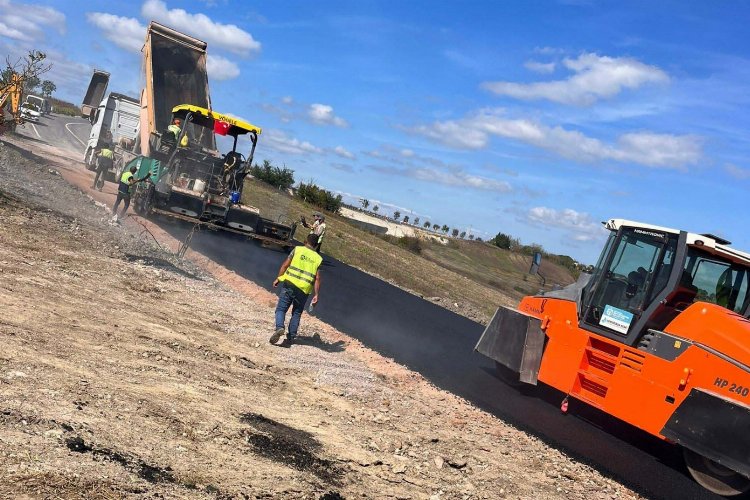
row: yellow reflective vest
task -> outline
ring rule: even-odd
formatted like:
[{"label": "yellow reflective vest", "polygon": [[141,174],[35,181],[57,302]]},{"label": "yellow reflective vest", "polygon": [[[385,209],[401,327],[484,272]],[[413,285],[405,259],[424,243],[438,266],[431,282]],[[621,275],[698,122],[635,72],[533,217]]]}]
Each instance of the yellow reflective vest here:
[{"label": "yellow reflective vest", "polygon": [[99,156],[104,158],[113,159],[114,157],[113,151],[107,148],[102,148],[100,151]]},{"label": "yellow reflective vest", "polygon": [[285,281],[291,283],[305,293],[309,295],[312,291],[318,269],[322,261],[322,257],[313,250],[303,246],[295,247],[291,263],[283,275],[279,277],[279,281]]},{"label": "yellow reflective vest", "polygon": [[131,191],[132,191],[132,187],[129,182],[134,176],[128,169],[121,175],[118,190],[118,191],[124,195],[130,195]]},{"label": "yellow reflective vest", "polygon": [[[172,124],[167,127],[168,131],[174,134],[176,140],[178,140],[181,132],[181,128],[174,124]],[[180,142],[180,146],[184,147],[188,147],[188,137],[186,133]]]}]

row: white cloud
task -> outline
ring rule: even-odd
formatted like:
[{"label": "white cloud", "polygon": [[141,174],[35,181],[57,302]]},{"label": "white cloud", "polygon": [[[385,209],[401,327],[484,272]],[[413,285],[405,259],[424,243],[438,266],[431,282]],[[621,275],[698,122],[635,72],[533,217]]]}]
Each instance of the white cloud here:
[{"label": "white cloud", "polygon": [[400,152],[402,156],[409,158],[411,158],[415,156],[415,152],[413,150],[407,149],[402,149]]},{"label": "white cloud", "polygon": [[123,49],[133,52],[140,52],[145,41],[146,33],[146,26],[142,25],[137,19],[133,18],[118,16],[106,13],[94,12],[86,14],[88,22],[99,28],[107,39]]},{"label": "white cloud", "polygon": [[702,155],[702,143],[699,137],[688,135],[659,134],[648,132],[627,133],[620,136],[614,144],[608,144],[577,131],[568,130],[558,126],[550,127],[532,120],[506,118],[502,109],[483,109],[473,115],[457,121],[447,121],[414,127],[406,131],[422,135],[442,144],[461,149],[481,149],[487,147],[492,135],[526,143],[555,153],[573,160],[588,162],[607,160],[636,163],[652,167],[681,168],[698,162]]},{"label": "white cloud", "polygon": [[524,63],[524,67],[531,71],[538,73],[546,74],[554,72],[556,66],[556,62],[542,63],[537,61],[529,60]]},{"label": "white cloud", "polygon": [[235,78],[240,75],[240,69],[235,63],[223,57],[209,54],[207,58],[207,71],[210,78],[216,80],[226,80]]},{"label": "white cloud", "polygon": [[306,141],[301,141],[295,138],[289,137],[281,130],[272,129],[265,132],[263,138],[258,147],[263,148],[267,147],[278,152],[297,155],[318,154],[322,154],[324,150]]},{"label": "white cloud", "polygon": [[281,104],[277,105],[272,103],[262,103],[261,107],[266,111],[277,115],[284,123],[288,123],[294,120],[304,120],[319,125],[330,125],[343,128],[348,127],[348,123],[343,119],[336,115],[332,106],[319,103],[308,104],[296,101],[292,96],[285,96],[280,99]]},{"label": "white cloud", "polygon": [[750,169],[746,169],[730,163],[729,163],[724,166],[726,172],[731,176],[737,179],[741,180],[745,180],[750,179]]},{"label": "white cloud", "polygon": [[355,155],[349,151],[344,148],[344,147],[339,145],[334,148],[333,152],[337,155],[344,158],[351,159],[355,159]]},{"label": "white cloud", "polygon": [[566,231],[576,241],[582,242],[598,240],[607,234],[607,230],[599,223],[595,221],[586,213],[578,212],[572,209],[557,210],[545,207],[535,207],[530,209],[526,214],[526,218],[528,222],[551,228],[557,228]]},{"label": "white cloud", "polygon": [[16,29],[11,26],[0,21],[0,34],[5,37],[23,41],[30,41],[34,39],[24,30]]},{"label": "white cloud", "polygon": [[[139,22],[136,18],[123,17],[107,13],[94,12],[87,14],[87,20],[102,31],[105,37],[121,48],[133,52],[140,52],[145,41],[147,27]],[[209,77],[215,80],[226,80],[235,78],[240,75],[240,70],[237,64],[224,57],[212,54],[207,56],[207,70]]]},{"label": "white cloud", "polygon": [[536,47],[534,50],[535,53],[546,55],[562,54],[566,51],[562,50],[564,49],[545,46],[546,47]]},{"label": "white cloud", "polygon": [[1,0],[0,5],[0,36],[22,41],[39,41],[44,39],[47,28],[53,28],[61,34],[65,33],[66,18],[63,13],[51,7],[37,5],[16,3],[6,0]]},{"label": "white cloud", "polygon": [[565,58],[562,64],[574,73],[569,79],[556,81],[528,83],[502,82],[486,82],[482,84],[484,88],[496,94],[526,100],[544,99],[564,104],[589,105],[600,99],[613,97],[625,89],[634,89],[649,83],[663,84],[669,82],[669,76],[658,67],[647,65],[631,58],[617,58],[602,56],[592,53],[585,53],[574,59]]},{"label": "white cloud", "polygon": [[333,107],[325,104],[314,103],[309,106],[307,113],[308,118],[314,123],[324,125],[333,125],[339,127],[347,127],[347,122],[334,114]]},{"label": "white cloud", "polygon": [[401,176],[448,186],[468,188],[480,190],[504,193],[512,190],[510,184],[506,182],[470,174],[462,170],[457,169],[447,170],[443,170],[426,167],[411,167],[403,168],[373,165],[369,167],[375,171],[390,175]]},{"label": "white cloud", "polygon": [[142,6],[141,13],[145,19],[152,19],[199,38],[207,42],[209,47],[215,46],[240,55],[247,55],[260,52],[261,44],[253,38],[251,34],[233,24],[224,24],[216,22],[204,14],[191,14],[182,9],[168,9],[166,2],[159,0],[146,0]]}]

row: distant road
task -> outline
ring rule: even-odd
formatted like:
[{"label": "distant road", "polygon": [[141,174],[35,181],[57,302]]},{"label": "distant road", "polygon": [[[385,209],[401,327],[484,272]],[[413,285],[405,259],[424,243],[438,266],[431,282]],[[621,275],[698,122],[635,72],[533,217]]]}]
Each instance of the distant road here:
[{"label": "distant road", "polygon": [[[495,378],[493,363],[472,351],[482,330],[482,326],[333,259],[325,257],[320,305],[316,309],[316,316],[382,354],[420,373],[439,387],[465,398],[485,410],[538,436],[551,445],[557,447],[621,481],[644,495],[654,498],[683,500],[719,498],[704,490],[689,478],[683,468],[680,455],[675,449],[644,433],[575,402],[571,403],[571,415],[562,415],[558,408],[563,395],[548,388],[526,395]],[[199,232],[192,239],[192,248],[268,290],[285,255],[227,233]],[[72,136],[85,141],[89,129],[82,125],[65,128],[65,124],[85,122],[62,117],[53,117],[46,126],[38,129],[43,140],[61,141],[59,145],[83,153],[83,147]],[[188,225],[165,220],[161,226],[180,240],[190,231]],[[301,332],[304,336],[304,317]]]},{"label": "distant road", "polygon": [[75,152],[79,152],[82,159],[91,128],[89,121],[83,118],[58,115],[53,114],[41,117],[38,123],[27,122],[16,130],[17,132],[34,140],[40,140],[48,144],[57,146]]}]

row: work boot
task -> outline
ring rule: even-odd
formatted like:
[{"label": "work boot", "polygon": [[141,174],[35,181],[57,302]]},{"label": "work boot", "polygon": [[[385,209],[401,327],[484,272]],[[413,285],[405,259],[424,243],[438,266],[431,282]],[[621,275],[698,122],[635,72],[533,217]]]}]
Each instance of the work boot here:
[{"label": "work boot", "polygon": [[284,333],[284,329],[283,327],[281,328],[277,328],[273,335],[269,338],[269,342],[274,345],[281,337]]}]

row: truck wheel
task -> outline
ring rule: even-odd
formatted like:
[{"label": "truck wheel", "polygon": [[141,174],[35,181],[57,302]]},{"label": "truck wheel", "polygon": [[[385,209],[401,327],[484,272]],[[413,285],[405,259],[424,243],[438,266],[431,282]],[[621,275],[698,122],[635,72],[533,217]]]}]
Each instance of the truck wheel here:
[{"label": "truck wheel", "polygon": [[87,170],[93,171],[95,168],[93,158],[93,153],[94,153],[93,149],[89,147],[86,151],[84,157],[84,162]]},{"label": "truck wheel", "polygon": [[698,484],[710,491],[716,494],[727,497],[740,495],[750,491],[750,479],[714,461],[696,453],[686,448],[683,448],[683,454],[686,466],[691,475]]},{"label": "truck wheel", "polygon": [[133,202],[134,211],[140,216],[147,218],[151,215],[151,211],[155,194],[153,184],[149,183],[145,188],[138,189],[135,194]]}]

